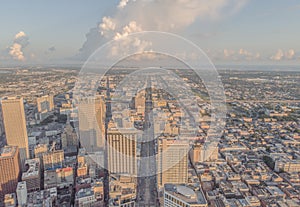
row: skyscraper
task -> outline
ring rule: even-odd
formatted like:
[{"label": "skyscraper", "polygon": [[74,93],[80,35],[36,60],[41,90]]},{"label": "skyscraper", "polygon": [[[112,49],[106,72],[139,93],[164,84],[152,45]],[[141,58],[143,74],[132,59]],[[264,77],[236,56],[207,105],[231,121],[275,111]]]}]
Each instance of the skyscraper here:
[{"label": "skyscraper", "polygon": [[71,125],[70,121],[68,120],[66,125],[65,128],[65,129],[61,136],[62,147],[65,148],[72,146],[78,146],[78,140],[77,135],[75,130]]},{"label": "skyscraper", "polygon": [[183,184],[188,182],[188,153],[189,145],[186,141],[182,141],[173,139],[160,139],[159,142],[157,169],[158,171],[157,177],[159,187],[163,187],[165,183],[179,184]]},{"label": "skyscraper", "polygon": [[20,156],[18,147],[12,146],[5,146],[4,148],[0,149],[0,199],[3,199],[4,195],[7,194],[15,192],[18,182],[18,178],[19,180],[21,170],[20,169]]},{"label": "skyscraper", "polygon": [[79,135],[81,144],[88,152],[92,152],[96,151],[103,146],[104,142],[104,135],[105,107],[104,96],[95,96],[97,97],[84,98],[80,100],[78,107],[79,129]]},{"label": "skyscraper", "polygon": [[1,100],[2,107],[3,121],[4,125],[7,144],[11,146],[18,146],[19,148],[20,156],[22,165],[22,167],[25,162],[26,159],[29,158],[29,153],[28,138],[26,124],[25,114],[24,107],[23,98],[19,97],[15,97],[11,98],[5,98]]},{"label": "skyscraper", "polygon": [[136,175],[137,173],[137,158],[136,160],[137,152],[137,146],[136,139],[137,135],[135,130],[128,130],[128,132],[124,132],[124,130],[121,134],[118,130],[112,131],[114,130],[109,130],[107,138],[108,147],[108,168],[111,173]]},{"label": "skyscraper", "polygon": [[4,133],[4,126],[2,113],[1,100],[0,98],[0,138]]}]

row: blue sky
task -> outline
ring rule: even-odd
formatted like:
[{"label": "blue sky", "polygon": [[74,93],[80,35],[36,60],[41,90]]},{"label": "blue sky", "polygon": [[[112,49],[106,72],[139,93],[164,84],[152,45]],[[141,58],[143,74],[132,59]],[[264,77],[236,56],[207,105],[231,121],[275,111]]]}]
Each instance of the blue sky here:
[{"label": "blue sky", "polygon": [[[169,8],[164,5],[158,5],[170,0],[158,0],[156,5],[153,0],[139,0],[144,4],[130,0],[124,8],[117,8],[120,0],[91,0],[87,1],[77,0],[60,0],[44,1],[32,0],[28,1],[17,0],[15,1],[2,1],[0,8],[1,17],[0,22],[1,29],[0,34],[0,63],[55,63],[60,63],[75,58],[86,41],[86,34],[102,22],[103,17],[110,17],[117,26],[114,32],[121,32],[128,23],[134,20],[142,30],[163,30],[157,25],[167,25],[168,21],[175,25],[175,29],[165,27],[166,31],[177,33],[191,40],[201,47],[216,62],[226,62],[230,63],[241,62],[255,63],[262,62],[296,64],[300,59],[300,22],[300,2],[296,0],[245,0],[245,4],[236,7],[237,2],[243,0],[223,0],[212,2],[215,0],[183,0],[189,4],[196,6],[199,10],[191,12],[191,17],[189,11],[179,11],[176,5]],[[148,7],[159,19],[159,12],[166,12],[167,17],[162,24],[155,25],[148,16],[143,16],[142,10]],[[97,47],[114,36],[89,40],[92,46],[94,40]],[[23,30],[20,41],[15,36]],[[206,4],[213,9],[205,10]],[[177,22],[173,15],[177,18],[183,22]],[[157,14],[154,6],[158,7]],[[222,7],[217,3],[222,2]],[[120,31],[117,31],[118,25]]]}]

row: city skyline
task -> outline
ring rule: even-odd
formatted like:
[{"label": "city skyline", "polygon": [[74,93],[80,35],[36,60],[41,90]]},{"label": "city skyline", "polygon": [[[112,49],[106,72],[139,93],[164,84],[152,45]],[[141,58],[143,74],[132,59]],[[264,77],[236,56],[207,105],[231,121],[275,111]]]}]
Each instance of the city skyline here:
[{"label": "city skyline", "polygon": [[[2,134],[0,140],[0,181],[3,186],[9,186],[6,191],[0,189],[0,206],[16,207],[17,203],[27,207],[35,205],[78,207],[102,207],[183,206],[216,207],[230,205],[235,206],[244,205],[253,207],[266,206],[274,204],[294,207],[300,204],[299,192],[300,166],[299,141],[300,137],[299,124],[299,71],[248,71],[228,69],[220,71],[219,75],[222,80],[226,97],[226,119],[219,140],[214,128],[221,125],[221,117],[215,116],[209,96],[208,90],[193,70],[181,69],[156,70],[150,69],[134,73],[133,69],[116,66],[99,80],[98,74],[87,76],[78,76],[78,70],[62,69],[23,69],[15,68],[3,73],[4,79],[0,84],[2,101],[12,100],[13,104],[9,107],[1,105],[1,123],[10,127],[8,131],[20,129],[14,123],[25,121],[26,126],[29,154],[24,163],[20,162],[19,152],[20,143],[7,146],[10,133]],[[19,113],[24,106],[23,114],[16,116],[11,116],[15,113]],[[188,85],[192,93],[187,93],[184,83]],[[7,115],[14,118],[15,122],[7,121]],[[78,99],[78,94],[89,96]],[[104,130],[104,133],[94,133],[98,130]],[[11,149],[15,149],[16,153],[12,156]],[[91,88],[96,88],[94,97]],[[8,175],[14,178],[12,183]],[[12,96],[23,96],[16,99]]]},{"label": "city skyline", "polygon": [[300,207],[300,83],[300,4],[299,0],[115,0],[30,1],[15,0],[0,2],[0,25],[2,29],[0,36],[0,207]]}]

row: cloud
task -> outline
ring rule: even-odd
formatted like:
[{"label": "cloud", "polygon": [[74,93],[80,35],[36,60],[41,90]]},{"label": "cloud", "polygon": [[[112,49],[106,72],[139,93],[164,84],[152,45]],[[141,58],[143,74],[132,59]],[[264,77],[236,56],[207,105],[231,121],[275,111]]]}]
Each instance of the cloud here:
[{"label": "cloud", "polygon": [[225,58],[229,58],[233,56],[235,53],[235,51],[233,50],[224,49],[223,52]]},{"label": "cloud", "polygon": [[116,33],[113,39],[117,40],[121,38],[125,37],[132,33],[139,32],[143,31],[140,25],[139,27],[135,21],[133,21],[131,22],[127,25],[123,27],[122,32],[119,33],[119,32]]},{"label": "cloud", "polygon": [[272,60],[279,61],[283,59],[284,57],[284,52],[280,49],[276,52],[277,53],[269,58]]},{"label": "cloud", "polygon": [[245,49],[241,48],[239,51],[239,53],[240,57],[238,58],[242,59],[251,60],[255,60],[260,59],[260,53],[256,52],[256,53],[251,52]]},{"label": "cloud", "polygon": [[15,35],[15,39],[19,39],[23,37],[26,37],[26,34],[22,31],[21,31]]},{"label": "cloud", "polygon": [[13,59],[21,61],[24,61],[25,59],[24,54],[22,50],[22,45],[18,44],[19,43],[15,43],[10,47],[9,56],[10,54],[13,58]]},{"label": "cloud", "polygon": [[9,47],[9,55],[14,59],[20,61],[24,61],[26,59],[23,51],[29,44],[29,39],[25,32],[21,31],[20,32],[16,34],[13,42],[12,46]]},{"label": "cloud", "polygon": [[112,18],[108,17],[103,17],[102,22],[99,26],[100,32],[101,35],[106,37],[107,38],[112,37],[110,36],[114,33],[116,26],[116,24]]},{"label": "cloud", "polygon": [[287,59],[294,59],[296,54],[294,50],[295,49],[291,49],[287,51],[285,56],[286,56]]},{"label": "cloud", "polygon": [[126,8],[127,3],[128,5],[129,0],[121,0],[118,6],[118,8],[123,9],[125,6]]},{"label": "cloud", "polygon": [[253,60],[257,60],[261,59],[261,56],[259,52],[251,52],[245,49],[242,48],[236,51],[231,49],[224,49],[222,53],[221,53],[217,51],[209,51],[209,54],[211,54],[212,58],[218,60],[226,60],[241,61],[246,60],[248,61]]},{"label": "cloud", "polygon": [[272,56],[271,55],[270,59],[276,61],[287,60],[291,60],[295,59],[296,55],[296,53],[294,49],[290,49],[287,51],[281,50],[283,49],[278,49],[276,53]]},{"label": "cloud", "polygon": [[122,19],[126,21],[136,21],[143,26],[144,29],[149,30],[171,31],[175,31],[183,29],[195,22],[197,19],[206,20],[219,20],[228,15],[236,13],[247,1],[245,0],[209,0],[211,1],[203,0],[141,0],[137,1],[131,1],[125,9],[116,14],[116,19]]},{"label": "cloud", "polygon": [[118,7],[114,15],[103,17],[101,22],[98,23],[97,27],[90,29],[89,33],[86,34],[86,41],[81,48],[78,55],[75,57],[86,60],[96,49],[111,39],[117,39],[125,36],[131,33],[139,31],[158,31],[179,33],[183,31],[192,24],[198,20],[205,21],[216,21],[221,20],[229,15],[233,15],[237,12],[246,4],[248,0],[179,0],[120,0]]}]

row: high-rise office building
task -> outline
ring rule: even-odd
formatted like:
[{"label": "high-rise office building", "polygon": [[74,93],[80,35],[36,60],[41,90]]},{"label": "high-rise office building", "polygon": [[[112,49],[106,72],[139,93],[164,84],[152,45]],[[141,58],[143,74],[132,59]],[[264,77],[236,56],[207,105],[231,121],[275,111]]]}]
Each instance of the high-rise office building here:
[{"label": "high-rise office building", "polygon": [[2,111],[1,102],[1,98],[0,100],[0,138],[4,133],[4,127],[3,118]]},{"label": "high-rise office building", "polygon": [[122,131],[122,133],[121,133],[117,130],[110,130],[109,129],[107,138],[108,148],[108,168],[111,173],[136,175],[137,173],[137,134],[135,130],[128,130],[128,132]]},{"label": "high-rise office building", "polygon": [[103,147],[104,141],[105,114],[106,108],[105,110],[105,105],[104,96],[97,96],[95,97],[80,99],[78,107],[79,130],[79,135],[81,144],[88,152],[92,152],[96,151],[100,148]]},{"label": "high-rise office building", "polygon": [[3,198],[5,194],[14,193],[16,189],[18,182],[18,178],[19,180],[21,171],[20,169],[20,156],[18,147],[12,146],[6,146],[1,149],[0,150],[0,199],[4,199]]},{"label": "high-rise office building", "polygon": [[64,131],[61,136],[61,139],[62,147],[65,148],[72,146],[78,146],[78,140],[77,135],[75,130],[72,126],[69,120],[68,120]]},{"label": "high-rise office building", "polygon": [[160,139],[159,142],[158,152],[157,171],[158,169],[157,178],[158,186],[163,187],[165,183],[179,184],[183,184],[188,182],[188,155],[189,145],[186,141],[182,141],[173,139]]},{"label": "high-rise office building", "polygon": [[146,101],[145,92],[144,90],[140,92],[140,94],[139,92],[135,98],[135,107],[138,113],[140,114],[144,114],[145,110],[145,103]]},{"label": "high-rise office building", "polygon": [[19,97],[14,97],[12,98],[5,98],[1,100],[3,119],[7,144],[11,146],[18,146],[19,149],[22,166],[25,162],[26,159],[29,158],[29,148],[27,131],[26,124],[26,120],[25,115],[23,98]]}]

